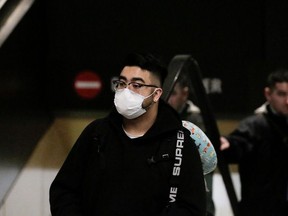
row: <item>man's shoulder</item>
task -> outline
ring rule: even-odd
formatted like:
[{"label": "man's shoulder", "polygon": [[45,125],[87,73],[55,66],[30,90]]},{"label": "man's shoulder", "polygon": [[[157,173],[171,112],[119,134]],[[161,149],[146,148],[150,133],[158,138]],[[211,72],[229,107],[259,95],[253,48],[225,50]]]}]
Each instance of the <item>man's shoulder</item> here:
[{"label": "man's shoulder", "polygon": [[87,133],[97,134],[101,134],[105,133],[108,130],[109,126],[109,121],[108,117],[102,117],[104,118],[99,118],[94,120],[88,124],[84,130],[85,131],[89,132]]},{"label": "man's shoulder", "polygon": [[243,124],[261,124],[265,122],[266,121],[265,117],[265,113],[256,113],[258,114],[253,114],[244,118],[240,121],[242,125]]},{"label": "man's shoulder", "polygon": [[263,130],[267,130],[265,129],[270,127],[264,113],[260,113],[258,114],[254,114],[247,117],[241,120],[236,130],[239,131],[243,132],[245,131],[250,133],[251,134],[263,133]]}]

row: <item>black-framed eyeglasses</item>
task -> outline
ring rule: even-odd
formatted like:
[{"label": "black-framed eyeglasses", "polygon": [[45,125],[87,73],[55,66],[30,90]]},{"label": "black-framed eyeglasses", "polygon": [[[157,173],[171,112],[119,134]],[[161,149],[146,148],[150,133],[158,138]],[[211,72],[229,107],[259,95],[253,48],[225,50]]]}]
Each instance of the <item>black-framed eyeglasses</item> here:
[{"label": "black-framed eyeglasses", "polygon": [[114,89],[115,90],[119,90],[127,88],[130,84],[131,88],[131,90],[135,91],[139,90],[143,87],[153,87],[158,88],[158,86],[154,85],[149,85],[141,83],[136,82],[134,81],[127,83],[123,81],[119,80],[113,80],[112,82]]}]

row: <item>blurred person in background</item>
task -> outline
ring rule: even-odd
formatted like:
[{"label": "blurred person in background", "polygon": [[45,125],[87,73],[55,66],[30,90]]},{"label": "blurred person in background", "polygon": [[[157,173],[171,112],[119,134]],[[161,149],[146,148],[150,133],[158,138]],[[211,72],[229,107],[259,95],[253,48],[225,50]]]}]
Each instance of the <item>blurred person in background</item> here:
[{"label": "blurred person in background", "polygon": [[242,120],[234,131],[226,137],[221,137],[221,144],[220,148],[228,162],[239,164],[239,171],[241,186],[241,200],[239,206],[241,215],[246,216],[288,216],[288,188],[287,184],[288,178],[288,88],[288,70],[284,69],[273,71],[268,77],[267,84],[264,90],[266,101],[262,106],[255,110],[255,114]]}]

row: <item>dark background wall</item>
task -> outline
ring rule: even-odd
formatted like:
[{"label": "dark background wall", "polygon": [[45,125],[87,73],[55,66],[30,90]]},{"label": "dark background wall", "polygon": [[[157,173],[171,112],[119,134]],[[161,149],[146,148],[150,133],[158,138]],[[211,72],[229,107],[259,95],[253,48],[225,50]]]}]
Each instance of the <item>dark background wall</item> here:
[{"label": "dark background wall", "polygon": [[[136,50],[149,50],[160,53],[168,63],[176,54],[190,54],[199,62],[204,78],[219,78],[222,82],[222,94],[210,94],[215,112],[220,113],[246,113],[250,112],[264,101],[262,94],[263,85],[268,72],[277,67],[287,66],[287,58],[286,54],[288,47],[286,14],[287,1],[258,0],[250,1],[189,1],[185,0],[155,1],[151,0],[145,1],[134,0],[118,1],[113,0],[101,1],[89,1],[49,1],[47,8],[47,26],[49,46],[47,52],[47,73],[51,78],[48,83],[49,98],[53,107],[58,108],[83,108],[102,109],[112,106],[112,95],[109,84],[111,77],[119,73],[119,65],[122,59],[128,52]],[[100,74],[105,84],[102,93],[92,100],[83,100],[76,95],[72,85],[75,74],[84,69],[90,69]]]},{"label": "dark background wall", "polygon": [[[118,74],[120,70],[120,62],[128,52],[138,50],[147,50],[159,53],[167,63],[177,54],[190,54],[198,61],[204,78],[212,79],[216,78],[222,81],[222,92],[209,94],[215,113],[224,114],[228,116],[236,113],[245,114],[251,112],[264,101],[262,91],[266,76],[272,69],[287,66],[288,37],[287,16],[288,3],[284,0],[223,1],[177,0],[145,0],[128,0],[124,1],[108,0],[103,1],[87,0],[80,1],[72,0],[59,0],[42,1],[38,0],[5,43],[0,50],[0,63],[1,100],[10,105],[8,107],[19,109],[19,101],[26,100],[32,97],[38,98],[27,103],[23,103],[24,107],[34,103],[39,103],[53,110],[69,110],[106,109],[112,106],[113,94],[110,88],[110,81],[113,76]],[[95,98],[87,100],[78,96],[73,86],[76,74],[84,70],[91,70],[97,73],[103,82],[103,86],[100,93]]]}]

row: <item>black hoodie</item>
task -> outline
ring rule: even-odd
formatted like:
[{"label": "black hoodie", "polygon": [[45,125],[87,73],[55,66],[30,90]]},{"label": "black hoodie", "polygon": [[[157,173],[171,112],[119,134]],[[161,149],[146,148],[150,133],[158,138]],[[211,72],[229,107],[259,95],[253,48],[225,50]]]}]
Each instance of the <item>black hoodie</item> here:
[{"label": "black hoodie", "polygon": [[[188,216],[205,216],[205,189],[202,166],[198,150],[189,135],[189,131],[182,127],[182,123],[176,112],[164,102],[160,100],[158,115],[156,121],[143,137],[132,139],[128,138],[122,128],[122,117],[115,109],[104,119],[95,120],[85,128],[75,144],[53,182],[50,189],[50,202],[52,216],[154,216],[159,215]],[[177,133],[180,128],[184,133],[184,148],[178,150],[177,154],[182,156],[180,176],[171,178],[173,167],[176,162],[175,157]],[[169,193],[171,185],[178,187],[176,202],[169,203]]]}]

